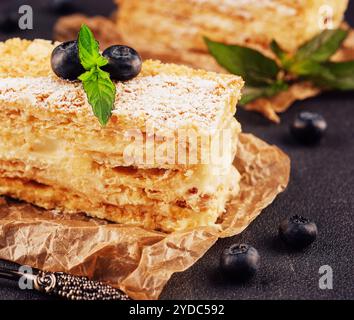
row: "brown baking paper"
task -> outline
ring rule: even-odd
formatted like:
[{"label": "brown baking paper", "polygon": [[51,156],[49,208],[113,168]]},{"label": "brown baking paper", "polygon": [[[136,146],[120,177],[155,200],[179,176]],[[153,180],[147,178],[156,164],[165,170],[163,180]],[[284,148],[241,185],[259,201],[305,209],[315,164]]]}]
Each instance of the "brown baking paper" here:
[{"label": "brown baking paper", "polygon": [[[80,28],[83,23],[87,24],[93,31],[103,47],[107,47],[115,43],[121,43],[122,38],[115,23],[111,20],[107,18],[98,16],[96,17],[89,17],[79,14],[64,17],[58,20],[54,30],[54,36],[57,41],[65,41],[75,39]],[[279,113],[285,112],[294,102],[317,96],[323,91],[307,82],[301,82],[293,85],[286,91],[282,92],[274,97],[270,98],[260,98],[245,106],[245,110],[260,112],[267,118],[273,122],[280,123]],[[349,35],[342,47],[333,58],[334,61],[343,61],[354,60],[354,30],[351,30]],[[343,27],[348,28],[345,24]],[[209,58],[207,63],[210,64]],[[198,65],[200,63],[198,59]]]},{"label": "brown baking paper", "polygon": [[276,147],[267,144],[252,135],[241,134],[238,153],[234,163],[241,174],[240,193],[231,202],[226,212],[221,218],[217,227],[203,227],[188,231],[168,234],[125,225],[113,224],[79,215],[64,215],[54,211],[47,211],[28,204],[2,199],[0,206],[0,258],[48,271],[62,271],[77,275],[84,275],[96,280],[101,280],[121,289],[134,299],[157,299],[165,285],[173,273],[184,271],[192,265],[221,237],[228,237],[241,233],[279,193],[285,189],[289,181],[290,159]]}]

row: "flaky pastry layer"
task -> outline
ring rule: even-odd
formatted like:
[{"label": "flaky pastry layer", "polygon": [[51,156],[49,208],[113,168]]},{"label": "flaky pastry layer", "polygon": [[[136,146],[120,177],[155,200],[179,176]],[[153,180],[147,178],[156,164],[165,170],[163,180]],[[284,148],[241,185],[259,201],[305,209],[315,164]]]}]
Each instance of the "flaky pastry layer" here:
[{"label": "flaky pastry layer", "polygon": [[9,196],[30,202],[47,209],[54,209],[68,213],[79,213],[83,212],[93,217],[109,220],[114,222],[141,226],[147,228],[167,232],[180,231],[202,226],[214,226],[220,214],[224,212],[226,203],[231,197],[239,192],[239,175],[236,169],[232,168],[225,182],[225,185],[220,185],[218,189],[214,195],[215,199],[214,204],[210,202],[207,196],[200,200],[203,205],[196,211],[187,206],[183,201],[172,204],[166,203],[159,200],[140,203],[139,197],[136,203],[132,202],[134,198],[128,195],[130,204],[121,205],[100,201],[91,194],[77,193],[73,192],[69,189],[61,188],[57,185],[46,185],[34,180],[23,179],[18,177],[7,177],[9,172],[4,176],[3,171],[0,175],[0,194],[5,194]]}]

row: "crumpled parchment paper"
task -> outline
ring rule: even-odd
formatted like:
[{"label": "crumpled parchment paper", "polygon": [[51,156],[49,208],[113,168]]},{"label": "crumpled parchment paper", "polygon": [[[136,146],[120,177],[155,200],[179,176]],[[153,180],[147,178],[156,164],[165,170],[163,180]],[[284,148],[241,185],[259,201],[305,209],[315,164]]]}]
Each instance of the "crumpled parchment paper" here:
[{"label": "crumpled parchment paper", "polygon": [[238,152],[234,164],[242,175],[240,193],[232,200],[225,213],[220,219],[218,227],[203,227],[188,231],[168,234],[125,225],[113,224],[79,215],[66,215],[53,211],[47,211],[25,203],[20,203],[0,198],[0,258],[48,271],[62,271],[77,275],[84,275],[96,280],[101,280],[121,289],[134,299],[157,299],[165,285],[173,273],[184,271],[192,265],[221,237],[228,237],[241,233],[279,193],[285,189],[289,181],[290,169],[290,160],[282,151],[249,134],[241,134]]},{"label": "crumpled parchment paper", "polygon": [[[113,44],[123,42],[121,34],[112,20],[101,16],[89,17],[79,14],[69,16],[60,18],[55,26],[54,33],[55,40],[64,41],[75,39],[82,24],[83,23],[87,24],[93,31],[103,48],[107,47]],[[315,87],[307,82],[301,82],[293,85],[286,91],[279,94],[272,98],[264,98],[258,99],[245,106],[245,110],[260,112],[271,121],[276,123],[280,123],[279,113],[285,112],[295,101],[304,100],[319,95],[323,90]],[[349,36],[344,43],[342,47],[333,58],[334,61],[343,61],[354,60],[354,30],[351,30]],[[189,64],[193,67],[216,65],[210,56],[193,58]],[[196,60],[197,66],[192,62]],[[348,28],[344,23],[343,27]],[[163,56],[159,58],[163,61]],[[218,69],[222,73],[222,68]],[[157,58],[151,56],[148,58]]]}]

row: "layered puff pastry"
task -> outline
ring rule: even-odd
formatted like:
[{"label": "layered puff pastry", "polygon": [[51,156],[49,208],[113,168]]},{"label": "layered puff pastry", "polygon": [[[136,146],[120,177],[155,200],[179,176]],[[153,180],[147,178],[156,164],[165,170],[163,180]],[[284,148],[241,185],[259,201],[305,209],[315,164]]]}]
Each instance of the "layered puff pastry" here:
[{"label": "layered puff pastry", "polygon": [[116,0],[119,9],[116,20],[117,27],[125,43],[134,47],[140,51],[144,57],[161,59],[162,61],[186,64],[195,67],[216,71],[222,70],[208,53],[202,37],[207,36],[213,40],[231,44],[245,45],[262,51],[270,56],[269,44],[274,38],[284,48],[290,52],[294,51],[302,44],[317,34],[326,27],[335,28],[341,24],[344,13],[348,5],[348,0],[185,0],[152,0],[148,1],[136,0]]},{"label": "layered puff pastry", "polygon": [[[236,76],[193,70],[186,67],[162,64],[156,61],[146,61],[139,77],[124,83],[116,83],[117,93],[113,114],[107,126],[102,128],[93,114],[80,83],[60,80],[52,74],[49,61],[54,45],[44,40],[30,41],[14,39],[0,44],[0,117],[2,124],[0,128],[0,194],[24,200],[47,209],[56,209],[69,213],[84,212],[91,216],[101,218],[120,223],[131,224],[168,232],[215,224],[218,218],[225,210],[227,202],[238,193],[239,174],[232,164],[240,131],[240,125],[233,116],[243,83],[242,79]],[[229,144],[216,147],[225,149],[220,158],[211,157],[216,152],[212,147],[214,138],[220,132],[225,135]],[[178,146],[182,143],[186,148],[187,156],[180,162]],[[197,140],[181,139],[180,131],[191,133]],[[164,145],[170,138],[174,147],[169,155]],[[132,132],[135,139],[133,144],[130,135],[126,132]],[[152,135],[154,144],[146,143]],[[136,143],[136,137],[141,138],[141,143]],[[196,155],[192,160],[190,154]],[[134,136],[135,131],[141,134]]]}]

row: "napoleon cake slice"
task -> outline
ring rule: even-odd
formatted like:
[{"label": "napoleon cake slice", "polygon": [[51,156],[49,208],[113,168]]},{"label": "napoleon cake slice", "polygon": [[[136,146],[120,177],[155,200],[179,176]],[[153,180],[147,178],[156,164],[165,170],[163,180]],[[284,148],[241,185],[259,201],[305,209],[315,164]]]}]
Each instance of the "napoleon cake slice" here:
[{"label": "napoleon cake slice", "polygon": [[[243,83],[241,78],[230,75],[220,75],[173,65],[166,65],[153,61],[145,62],[141,74],[133,80],[115,83],[117,91],[113,114],[107,126],[102,127],[94,116],[80,82],[64,81],[54,76],[50,70],[49,57],[54,46],[40,39],[32,42],[14,39],[0,45],[0,100],[2,125],[0,129],[0,193],[24,200],[48,209],[58,209],[68,213],[84,212],[91,216],[116,222],[136,225],[170,232],[200,226],[213,225],[225,209],[227,201],[238,192],[239,174],[232,164],[240,128],[238,123],[233,116]],[[180,165],[176,150],[172,157],[174,161],[166,161],[166,152],[157,153],[150,150],[162,148],[170,136],[174,138],[174,145],[180,144],[179,130],[190,131],[197,137],[197,145],[187,142],[187,151],[196,150],[195,164],[188,159]],[[230,143],[225,157],[218,158],[216,162],[202,161],[201,140],[210,141],[220,131],[227,132]],[[127,132],[133,135],[138,132],[142,143],[138,144],[127,138]],[[152,162],[147,162],[147,156],[152,153]],[[154,137],[152,144],[147,145],[150,136]],[[206,160],[212,151],[207,147]],[[147,128],[152,127],[152,134]],[[129,150],[128,156],[124,153]]]}]

